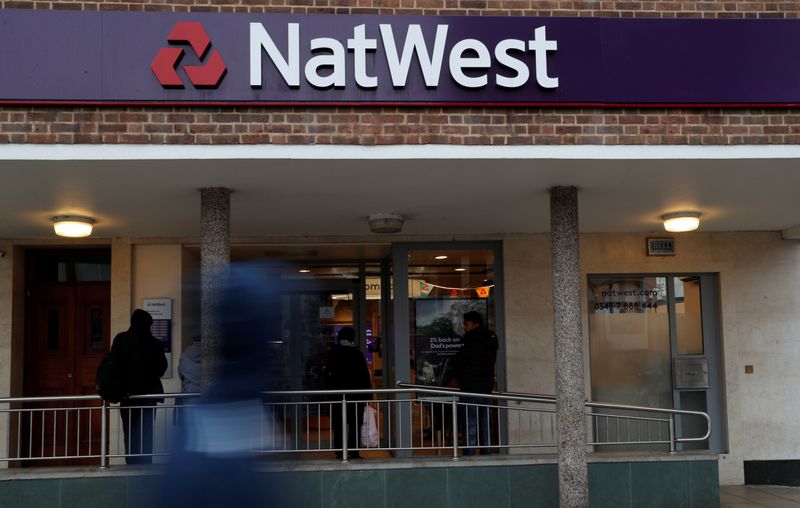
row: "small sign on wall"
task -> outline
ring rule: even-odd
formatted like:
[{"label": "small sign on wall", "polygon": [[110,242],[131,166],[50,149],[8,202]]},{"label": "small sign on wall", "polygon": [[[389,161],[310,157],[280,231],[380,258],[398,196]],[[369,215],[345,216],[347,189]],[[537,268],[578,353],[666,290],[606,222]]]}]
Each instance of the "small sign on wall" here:
[{"label": "small sign on wall", "polygon": [[647,256],[675,256],[675,238],[647,238]]},{"label": "small sign on wall", "polygon": [[171,335],[172,321],[172,298],[144,298],[142,305],[142,309],[148,312],[153,318],[153,322],[151,329],[153,336],[161,342],[163,346],[168,365],[167,369],[162,377],[164,379],[172,378],[172,339]]}]

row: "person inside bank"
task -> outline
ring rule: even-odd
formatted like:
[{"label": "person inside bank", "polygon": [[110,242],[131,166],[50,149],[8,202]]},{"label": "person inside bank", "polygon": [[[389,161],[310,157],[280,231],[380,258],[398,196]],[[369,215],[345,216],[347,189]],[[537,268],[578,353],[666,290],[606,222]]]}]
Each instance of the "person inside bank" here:
[{"label": "person inside bank", "polygon": [[[460,391],[481,394],[487,394],[492,392],[494,385],[495,364],[500,341],[495,333],[484,326],[482,315],[476,311],[469,311],[463,315],[463,325],[465,332],[462,339],[463,346],[452,360],[455,380]],[[465,437],[464,455],[475,455],[476,447],[480,447],[480,454],[490,454],[490,438],[489,407],[491,399],[478,396],[460,396],[459,428]]]},{"label": "person inside bank", "polygon": [[[371,378],[364,354],[355,345],[356,333],[352,327],[344,327],[337,333],[337,343],[331,347],[325,366],[326,388],[332,390],[372,389]],[[359,452],[355,451],[358,445],[357,430],[361,428],[363,421],[363,414],[366,403],[348,403],[346,409],[347,443],[348,449],[353,451],[348,452],[348,458],[360,458]],[[332,406],[331,415],[334,446],[337,450],[336,457],[342,460],[343,454],[341,449],[343,444],[342,412],[342,405],[334,402]],[[369,395],[348,395],[346,399],[367,399]]]}]

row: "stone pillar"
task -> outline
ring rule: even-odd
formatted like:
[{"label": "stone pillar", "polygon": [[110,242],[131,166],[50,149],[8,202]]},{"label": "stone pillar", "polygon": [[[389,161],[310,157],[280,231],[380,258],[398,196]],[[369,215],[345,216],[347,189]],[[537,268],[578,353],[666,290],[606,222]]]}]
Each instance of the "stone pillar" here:
[{"label": "stone pillar", "polygon": [[577,189],[573,187],[555,187],[550,190],[552,273],[554,304],[554,327],[556,370],[556,387],[559,448],[559,487],[561,508],[589,507],[588,478],[586,456],[586,434],[583,350],[580,296],[580,275]]},{"label": "stone pillar", "polygon": [[201,227],[200,242],[201,286],[200,290],[201,306],[201,318],[202,378],[203,388],[208,387],[214,378],[215,366],[220,338],[217,317],[217,311],[223,280],[228,271],[230,262],[230,188],[202,188],[201,193]]}]

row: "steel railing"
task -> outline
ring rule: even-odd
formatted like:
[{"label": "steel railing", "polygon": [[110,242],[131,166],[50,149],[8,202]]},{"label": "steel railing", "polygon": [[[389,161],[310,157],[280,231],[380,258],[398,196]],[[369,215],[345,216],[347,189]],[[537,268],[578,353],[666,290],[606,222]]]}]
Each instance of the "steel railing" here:
[{"label": "steel railing", "polygon": [[[161,457],[170,454],[174,446],[200,446],[199,451],[224,452],[227,447],[263,454],[288,454],[329,457],[336,452],[344,461],[365,450],[380,451],[386,456],[408,454],[444,454],[455,458],[476,452],[493,453],[530,449],[557,449],[556,400],[552,396],[515,393],[478,394],[400,383],[396,389],[330,391],[319,390],[264,392],[244,418],[240,405],[198,403],[199,393],[179,393],[133,396],[126,407],[108,403],[95,396],[0,398],[0,434],[8,437],[0,443],[0,461],[25,464],[46,461],[68,464],[98,464],[105,468],[112,459]],[[702,412],[586,401],[587,444],[597,449],[635,447],[675,452],[681,443],[704,442],[711,434],[711,419]],[[368,405],[373,411],[377,441],[362,440],[361,416]],[[691,418],[705,423],[703,435],[679,435],[678,429]],[[128,418],[128,426],[139,428],[138,436],[130,431],[126,442],[121,419]],[[354,428],[348,443],[347,424]],[[165,399],[155,406],[152,399]]]}]

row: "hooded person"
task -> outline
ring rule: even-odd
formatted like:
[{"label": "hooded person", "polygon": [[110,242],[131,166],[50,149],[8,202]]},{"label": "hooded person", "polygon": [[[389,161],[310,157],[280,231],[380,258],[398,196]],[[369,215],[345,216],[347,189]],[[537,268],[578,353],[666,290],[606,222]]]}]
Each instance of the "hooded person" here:
[{"label": "hooded person", "polygon": [[152,316],[144,310],[137,309],[132,313],[129,330],[117,334],[113,341],[112,352],[119,360],[124,376],[127,396],[120,402],[120,411],[125,439],[126,464],[152,464],[153,436],[153,428],[155,411],[154,406],[164,399],[130,399],[133,395],[164,394],[161,378],[168,366],[162,343],[152,335],[151,328],[153,321]]}]

